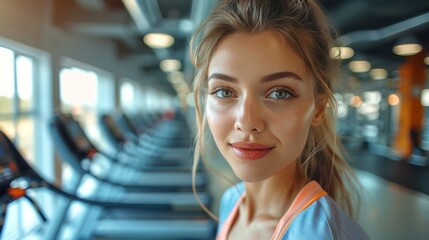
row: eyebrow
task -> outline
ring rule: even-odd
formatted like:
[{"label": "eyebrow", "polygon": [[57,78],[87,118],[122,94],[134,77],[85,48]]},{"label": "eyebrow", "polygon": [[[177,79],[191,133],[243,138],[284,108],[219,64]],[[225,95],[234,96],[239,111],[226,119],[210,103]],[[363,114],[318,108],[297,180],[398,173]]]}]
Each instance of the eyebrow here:
[{"label": "eyebrow", "polygon": [[207,80],[216,79],[232,82],[236,82],[238,81],[237,78],[223,74],[219,73],[215,73],[211,74],[208,78],[209,79]]},{"label": "eyebrow", "polygon": [[275,80],[285,78],[290,78],[303,81],[302,80],[302,78],[297,74],[293,72],[287,71],[283,71],[285,72],[278,72],[271,74],[265,76],[261,78],[261,81],[264,82],[274,81]]},{"label": "eyebrow", "polygon": [[[284,71],[282,72],[278,72],[267,75],[262,77],[261,80],[263,82],[268,82],[284,78],[290,78],[302,81],[302,78],[297,74],[293,72],[288,71]],[[238,81],[237,78],[223,74],[219,73],[212,73],[208,78],[208,80],[215,79],[222,80],[235,83]]]}]

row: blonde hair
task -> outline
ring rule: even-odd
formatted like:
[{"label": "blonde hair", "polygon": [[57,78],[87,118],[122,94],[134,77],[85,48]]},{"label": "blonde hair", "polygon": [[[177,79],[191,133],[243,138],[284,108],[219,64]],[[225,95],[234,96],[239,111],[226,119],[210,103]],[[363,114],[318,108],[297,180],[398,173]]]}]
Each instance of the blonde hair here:
[{"label": "blonde hair", "polygon": [[[301,157],[299,160],[300,166],[310,180],[316,180],[339,205],[351,216],[356,216],[354,200],[359,201],[357,193],[359,185],[353,172],[345,160],[343,153],[343,149],[336,136],[334,124],[336,116],[336,101],[333,95],[333,81],[338,68],[338,62],[330,57],[330,48],[334,45],[333,32],[322,10],[314,0],[226,0],[220,2],[198,29],[194,33],[191,40],[191,60],[196,69],[196,75],[194,81],[194,88],[198,129],[194,157],[193,175],[195,176],[200,156],[207,167],[204,148],[205,144],[206,118],[203,109],[206,95],[208,68],[209,63],[215,48],[220,40],[226,36],[235,32],[256,33],[267,31],[273,31],[302,58],[308,69],[313,74],[315,81],[315,92],[316,102],[326,104],[324,119],[320,125],[311,127],[309,135]],[[206,207],[202,206],[212,217],[213,215]],[[199,199],[194,186],[194,193]]]}]

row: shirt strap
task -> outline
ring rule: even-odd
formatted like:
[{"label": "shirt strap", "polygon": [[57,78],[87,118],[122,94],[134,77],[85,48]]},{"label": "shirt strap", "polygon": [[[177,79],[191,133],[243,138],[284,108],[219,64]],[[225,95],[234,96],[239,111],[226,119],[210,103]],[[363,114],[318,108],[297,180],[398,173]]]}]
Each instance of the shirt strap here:
[{"label": "shirt strap", "polygon": [[216,239],[219,240],[223,240],[227,239],[227,237],[232,227],[232,226],[236,219],[238,214],[238,209],[245,196],[245,192],[244,194],[242,194],[236,202],[234,208],[233,208],[225,222],[221,228],[221,229]]},{"label": "shirt strap", "polygon": [[327,194],[317,182],[313,180],[306,184],[302,190],[298,194],[294,200],[290,207],[280,220],[279,224],[278,224],[274,233],[272,239],[281,239],[281,236],[283,236],[293,219],[301,212],[321,197]]}]

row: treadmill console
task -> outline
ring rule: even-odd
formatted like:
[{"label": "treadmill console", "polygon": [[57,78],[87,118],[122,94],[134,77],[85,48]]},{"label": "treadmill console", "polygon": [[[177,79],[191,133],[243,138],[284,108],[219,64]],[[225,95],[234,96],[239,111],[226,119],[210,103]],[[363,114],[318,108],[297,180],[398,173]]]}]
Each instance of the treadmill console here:
[{"label": "treadmill console", "polygon": [[17,175],[19,175],[18,169],[13,159],[13,155],[9,153],[12,151],[8,148],[7,144],[5,144],[4,139],[0,139],[0,187],[1,195],[3,195],[8,187],[9,187],[10,182],[15,179]]},{"label": "treadmill console", "polygon": [[104,121],[106,126],[112,134],[116,141],[120,142],[124,142],[125,141],[124,137],[121,132],[118,128],[116,124],[114,122],[113,118],[110,116],[105,115],[104,117],[103,115],[103,119]]},{"label": "treadmill console", "polygon": [[86,152],[93,148],[91,144],[85,135],[85,134],[79,125],[75,120],[71,119],[67,119],[65,123],[65,126],[73,141],[79,150],[79,151]]}]

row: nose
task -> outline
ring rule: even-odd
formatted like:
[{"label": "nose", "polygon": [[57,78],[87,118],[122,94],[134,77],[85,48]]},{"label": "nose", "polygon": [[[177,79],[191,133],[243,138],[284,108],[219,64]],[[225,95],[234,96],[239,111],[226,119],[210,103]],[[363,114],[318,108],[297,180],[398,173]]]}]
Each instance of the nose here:
[{"label": "nose", "polygon": [[236,118],[234,128],[247,134],[257,133],[263,131],[265,126],[263,115],[263,111],[262,107],[259,102],[255,97],[247,96],[240,101],[237,113],[236,114]]}]

